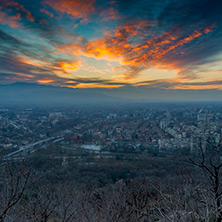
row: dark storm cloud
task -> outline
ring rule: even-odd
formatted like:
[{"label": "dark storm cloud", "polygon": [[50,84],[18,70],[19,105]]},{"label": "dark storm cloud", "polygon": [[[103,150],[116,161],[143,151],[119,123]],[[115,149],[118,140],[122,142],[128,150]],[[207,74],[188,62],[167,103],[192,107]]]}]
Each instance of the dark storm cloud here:
[{"label": "dark storm cloud", "polygon": [[158,16],[159,12],[165,5],[165,2],[167,1],[159,0],[154,0],[156,1],[150,0],[137,0],[139,1],[131,0],[118,0],[114,2],[116,2],[116,6],[121,14],[123,15],[122,19],[124,20],[122,21],[137,20],[154,20]]},{"label": "dark storm cloud", "polygon": [[5,43],[10,44],[17,47],[20,45],[24,45],[23,44],[21,41],[14,37],[1,30],[0,31],[0,35],[1,45]]},{"label": "dark storm cloud", "polygon": [[181,31],[183,36],[191,30],[197,30],[202,27],[205,27],[212,24],[215,24],[214,32],[210,33],[208,37],[202,38],[192,42],[192,44],[187,45],[181,50],[186,50],[184,55],[169,54],[169,59],[177,61],[182,66],[186,66],[192,63],[206,63],[208,58],[210,61],[210,57],[222,52],[222,44],[220,44],[222,36],[222,1],[218,0],[197,0],[195,1],[188,0],[184,1],[179,1],[169,2],[169,3],[160,14],[158,18],[158,26],[166,28],[169,27],[177,27]]},{"label": "dark storm cloud", "polygon": [[1,70],[18,73],[23,73],[27,74],[32,75],[36,73],[37,76],[40,73],[45,74],[51,70],[43,68],[27,64],[19,60],[19,58],[14,55],[13,55],[9,53],[7,54],[8,53],[0,55],[0,58]]},{"label": "dark storm cloud", "polygon": [[35,1],[34,3],[36,4],[29,4],[32,3],[28,0],[17,0],[19,1],[10,0],[8,1],[4,0],[0,3],[0,7],[2,7],[3,12],[7,14],[8,14],[9,19],[12,15],[14,19],[14,17],[17,16],[17,24],[19,27],[19,24],[28,31],[34,32],[42,38],[44,38],[50,43],[54,45],[57,44],[62,44],[62,40],[61,37],[65,38],[64,37],[64,36],[69,37],[61,27],[61,26],[54,21],[50,16],[46,14],[42,5],[41,2]]}]

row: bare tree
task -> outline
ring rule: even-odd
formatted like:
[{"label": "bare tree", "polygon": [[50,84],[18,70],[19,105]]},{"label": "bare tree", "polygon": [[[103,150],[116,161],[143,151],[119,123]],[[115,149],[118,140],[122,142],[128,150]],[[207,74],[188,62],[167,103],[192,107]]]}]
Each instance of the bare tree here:
[{"label": "bare tree", "polygon": [[26,197],[22,202],[22,209],[25,215],[25,217],[27,221],[40,222],[46,222],[51,218],[55,217],[54,213],[56,208],[58,204],[57,198],[57,194],[54,191],[52,186],[43,185],[39,185],[38,188],[34,185],[32,189],[31,186],[28,191],[26,193]]},{"label": "bare tree", "polygon": [[203,170],[204,173],[209,180],[210,182],[210,191],[212,194],[214,202],[214,205],[212,209],[214,211],[213,213],[215,217],[214,221],[218,222],[222,222],[222,188],[221,184],[222,176],[222,164],[221,153],[222,149],[221,145],[222,145],[221,140],[217,143],[209,139],[205,141],[206,145],[207,145],[205,150],[203,147],[203,143],[201,139],[199,141],[199,155],[194,159],[195,158],[190,158],[191,163],[196,166]]},{"label": "bare tree", "polygon": [[16,163],[12,163],[8,161],[5,167],[3,164],[0,180],[0,199],[1,197],[0,206],[0,222],[2,222],[6,220],[6,218],[10,217],[8,214],[10,210],[11,210],[20,202],[27,187],[30,175],[30,171],[28,170],[24,170],[23,163],[23,162]]}]

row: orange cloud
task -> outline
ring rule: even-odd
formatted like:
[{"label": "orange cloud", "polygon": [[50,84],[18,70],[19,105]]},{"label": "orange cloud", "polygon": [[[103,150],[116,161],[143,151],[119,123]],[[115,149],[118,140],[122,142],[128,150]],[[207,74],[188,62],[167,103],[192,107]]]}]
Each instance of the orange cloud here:
[{"label": "orange cloud", "polygon": [[6,24],[13,28],[19,27],[20,25],[19,21],[21,20],[21,14],[19,13],[15,15],[11,15],[9,16],[4,12],[0,11],[0,23],[4,25]]},{"label": "orange cloud", "polygon": [[47,6],[48,5],[54,9],[54,10],[63,14],[65,14],[65,13],[74,17],[79,18],[87,19],[90,14],[95,10],[95,8],[94,4],[96,0],[89,0],[85,1],[77,0],[44,0],[44,2]]},{"label": "orange cloud", "polygon": [[18,61],[27,65],[30,65],[34,67],[40,67],[46,70],[48,70],[56,75],[66,74],[67,75],[71,73],[69,72],[75,71],[80,67],[81,63],[78,61],[69,62],[61,61],[56,64],[51,63],[46,61],[35,59],[34,59],[24,56],[21,55],[16,58]]},{"label": "orange cloud", "polygon": [[65,82],[71,84],[76,83],[76,81],[75,81],[70,80],[70,81]]},{"label": "orange cloud", "polygon": [[130,46],[127,42],[121,41],[115,38],[110,38],[108,39],[100,40],[98,41],[90,42],[86,45],[84,50],[85,50],[84,54],[87,56],[96,58],[116,60],[120,60],[117,58],[120,57],[124,55],[125,50],[127,50]]},{"label": "orange cloud", "polygon": [[[131,39],[136,38],[143,35],[146,31],[146,27],[152,25],[150,26],[156,25],[149,22],[142,21],[137,23],[123,26],[118,28],[113,35],[113,33],[107,33],[105,38],[100,40],[95,40],[90,42],[83,46],[79,44],[74,45],[75,50],[74,53],[78,52],[82,52],[86,56],[93,57],[99,59],[105,59],[113,61],[113,60],[121,63],[127,65],[131,65],[136,66],[143,63],[148,59],[157,59],[163,55],[177,47],[182,44],[177,42],[178,46],[174,45],[164,51],[159,52],[165,45],[169,45],[172,41],[176,39],[176,37],[168,34],[168,35],[164,34],[164,39],[160,41],[152,40],[148,40],[141,44],[132,43]],[[185,39],[184,42],[188,42],[188,39]]]},{"label": "orange cloud", "polygon": [[213,24],[207,27],[202,31],[206,34],[208,34],[210,31],[211,33],[216,26],[216,23],[213,23]]},{"label": "orange cloud", "polygon": [[50,12],[45,9],[42,9],[39,11],[51,17],[52,18],[55,16]]},{"label": "orange cloud", "polygon": [[17,57],[18,61],[19,61],[26,64],[35,66],[42,67],[45,65],[51,65],[51,64],[45,61],[33,59],[29,58],[25,56],[20,55],[19,57],[18,55],[18,59]]},{"label": "orange cloud", "polygon": [[190,36],[183,38],[185,39],[180,40],[174,44],[170,46],[165,50],[159,51],[159,48],[155,48],[157,49],[152,52],[153,56],[151,57],[154,59],[159,59],[164,55],[169,52],[175,49],[180,46],[181,46],[190,42],[196,38],[200,37],[202,34],[203,33],[197,30],[195,30]]},{"label": "orange cloud", "polygon": [[[104,38],[92,40],[92,41],[73,44],[68,44],[59,50],[74,54],[78,54],[97,59],[101,59],[118,62],[124,70],[122,75],[125,79],[129,79],[135,76],[142,70],[153,66],[157,66],[160,64],[164,67],[168,66],[183,72],[176,62],[170,61],[166,55],[171,52],[177,54],[176,49],[197,39],[210,32],[215,28],[216,24],[213,24],[207,27],[194,30],[191,34],[181,38],[182,32],[177,28],[173,28],[167,32],[163,33],[163,35],[156,38],[142,39],[138,41],[138,37],[146,36],[147,27],[156,25],[148,21],[134,22],[136,23],[126,24],[121,26],[112,31],[105,33]],[[181,56],[185,54],[184,50],[181,54]]]},{"label": "orange cloud", "polygon": [[78,84],[74,86],[72,85],[66,85],[63,87],[76,88],[83,88],[81,89],[88,88],[109,88],[107,89],[118,88],[123,86],[125,85],[111,85],[107,84],[95,83],[78,83]]},{"label": "orange cloud", "polygon": [[140,22],[129,24],[124,25],[117,28],[114,33],[105,33],[106,37],[104,39],[92,41],[88,43],[83,46],[81,44],[77,44],[73,45],[75,50],[74,53],[79,52],[83,52],[85,56],[87,56],[102,59],[112,60],[117,61],[121,61],[121,58],[125,57],[125,55],[134,49],[135,45],[131,44],[130,41],[133,38],[145,32],[145,27],[152,25],[149,21],[140,21]]},{"label": "orange cloud", "polygon": [[69,74],[70,71],[75,71],[79,66],[80,68],[80,62],[76,61],[70,63],[68,62],[61,61],[60,63],[59,61],[59,66],[63,71],[64,69],[64,73]]},{"label": "orange cloud", "polygon": [[1,8],[1,4],[4,8],[9,8],[8,10],[10,10],[10,6],[11,7],[16,9],[16,10],[25,14],[26,19],[30,21],[30,22],[34,22],[35,19],[34,18],[28,10],[24,8],[24,6],[19,4],[18,2],[13,1],[1,0],[0,5]]},{"label": "orange cloud", "polygon": [[80,38],[76,39],[81,43],[63,45],[63,48],[58,48],[62,52],[67,52],[71,54],[82,54],[89,57],[95,57],[93,58],[103,59],[120,62],[123,60],[121,59],[127,56],[125,55],[133,51],[140,50],[149,47],[146,45],[141,46],[137,44],[132,44],[131,41],[132,39],[142,35],[146,32],[146,28],[150,26],[155,26],[149,21],[138,21],[140,22],[130,23],[119,27],[113,31],[105,33],[105,37],[100,40],[94,40],[86,43]]},{"label": "orange cloud", "polygon": [[48,79],[46,80],[37,80],[38,83],[42,84],[46,84],[54,82],[54,80]]},{"label": "orange cloud", "polygon": [[116,9],[115,9],[111,7],[109,9],[105,10],[104,10],[100,13],[100,17],[101,16],[103,17],[103,21],[109,22],[108,21],[120,19],[121,17]]}]

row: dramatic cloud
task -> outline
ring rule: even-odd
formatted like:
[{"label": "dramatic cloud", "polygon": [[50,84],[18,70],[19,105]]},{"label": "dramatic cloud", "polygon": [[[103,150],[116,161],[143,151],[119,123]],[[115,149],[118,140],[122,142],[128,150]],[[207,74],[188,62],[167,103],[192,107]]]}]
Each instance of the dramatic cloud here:
[{"label": "dramatic cloud", "polygon": [[94,4],[96,0],[89,0],[85,1],[77,0],[56,0],[58,1],[50,0],[44,0],[44,4],[48,5],[54,9],[54,10],[63,14],[67,14],[72,16],[76,18],[81,18],[86,19],[95,11],[95,7]]},{"label": "dramatic cloud", "polygon": [[13,0],[1,0],[0,7],[0,9],[4,10],[10,13],[12,13],[12,10],[16,11],[18,13],[17,16],[17,20],[21,20],[21,15],[27,19],[28,21],[33,22],[34,22],[34,18],[31,13],[31,12],[27,10],[24,6]]},{"label": "dramatic cloud", "polygon": [[173,63],[175,68],[182,68],[175,66],[175,62],[179,57],[189,57],[190,53],[184,51],[189,43],[203,36],[203,38],[215,29],[217,23],[214,23],[206,27],[195,30],[188,34],[181,33],[179,29],[175,30],[172,29],[159,36],[151,38],[146,36],[147,28],[155,26],[155,24],[149,22],[141,21],[141,22],[124,25],[118,28],[112,33],[107,33],[105,38],[88,42],[84,44],[73,44],[75,45],[68,44],[66,47],[69,52],[71,47],[74,54],[78,52],[86,56],[93,57],[97,59],[101,59],[119,62],[126,71],[124,75],[128,78],[133,77],[138,74],[142,70],[157,65],[160,63],[164,66],[169,66],[172,62],[168,58],[175,56]]}]

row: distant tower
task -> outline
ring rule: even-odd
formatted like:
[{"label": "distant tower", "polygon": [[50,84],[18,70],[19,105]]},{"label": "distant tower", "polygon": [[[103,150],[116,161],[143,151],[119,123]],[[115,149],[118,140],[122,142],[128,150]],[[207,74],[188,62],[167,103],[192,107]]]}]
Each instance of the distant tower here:
[{"label": "distant tower", "polygon": [[167,110],[166,116],[168,121],[171,119],[171,114],[169,110]]},{"label": "distant tower", "polygon": [[194,138],[195,137],[191,136],[190,143],[190,152],[191,154],[194,153]]}]

